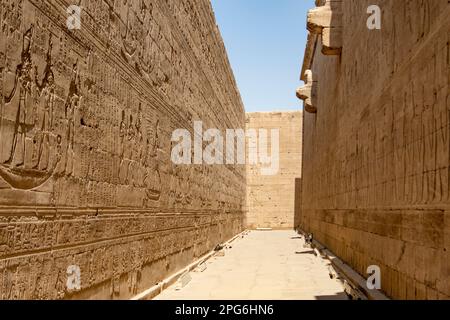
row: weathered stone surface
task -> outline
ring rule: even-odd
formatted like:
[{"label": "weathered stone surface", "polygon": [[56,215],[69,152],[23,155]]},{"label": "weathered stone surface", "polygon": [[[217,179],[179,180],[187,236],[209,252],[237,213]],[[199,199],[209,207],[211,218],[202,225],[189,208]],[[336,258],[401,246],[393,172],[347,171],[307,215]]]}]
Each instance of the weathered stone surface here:
[{"label": "weathered stone surface", "polygon": [[314,106],[317,100],[317,81],[314,81],[312,71],[307,69],[304,75],[304,79],[305,85],[297,89],[296,93],[298,98],[304,101],[304,108],[306,112],[312,113],[316,113],[318,109]]},{"label": "weathered stone surface", "polygon": [[[149,287],[242,230],[243,212],[245,201],[245,167],[174,166],[171,161],[171,135],[174,129],[186,128],[192,132],[192,120],[202,120],[206,128],[243,128],[245,119],[243,107],[209,1],[203,0],[164,1],[155,0],[95,1],[82,0],[81,30],[69,30],[66,25],[68,2],[44,0],[0,0],[0,299],[127,298]],[[81,274],[81,291],[69,291],[66,286],[68,265],[79,265]]]},{"label": "weathered stone surface", "polygon": [[293,229],[294,225],[295,201],[295,179],[301,177],[302,125],[302,111],[296,111],[294,112],[287,112],[247,113],[247,121],[246,128],[248,132],[251,129],[263,129],[268,130],[275,129],[279,129],[279,171],[274,175],[262,175],[260,169],[264,164],[253,165],[248,162],[247,169],[247,227],[254,228]]},{"label": "weathered stone surface", "polygon": [[343,19],[342,4],[343,0],[320,0],[316,2],[317,7],[308,11],[307,22],[307,28],[312,33],[318,34],[322,42],[321,52],[326,55],[339,55],[342,49],[342,29]]},{"label": "weathered stone surface", "polygon": [[[382,290],[392,298],[409,299],[450,299],[450,255],[449,166],[450,38],[450,6],[447,0],[419,1],[364,1],[342,1],[343,43],[341,57],[322,55],[322,42],[311,38],[303,69],[310,69],[318,80],[317,114],[304,113],[304,139],[301,226],[366,278],[368,265],[381,266]],[[367,29],[364,13],[371,4],[378,4],[382,10],[382,30]]]}]

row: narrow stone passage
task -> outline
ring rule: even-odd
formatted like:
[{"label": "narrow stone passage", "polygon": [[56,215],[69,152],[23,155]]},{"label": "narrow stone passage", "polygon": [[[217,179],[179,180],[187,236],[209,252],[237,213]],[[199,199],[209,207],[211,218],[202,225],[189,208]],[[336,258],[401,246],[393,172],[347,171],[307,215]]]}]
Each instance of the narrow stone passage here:
[{"label": "narrow stone passage", "polygon": [[293,231],[251,231],[249,234],[232,242],[231,247],[224,250],[224,256],[215,256],[206,262],[207,268],[202,272],[191,272],[192,280],[180,290],[176,283],[154,299],[159,300],[201,300],[205,299],[230,300],[240,299],[245,300],[259,299],[264,300],[278,300],[301,299],[307,300],[324,299],[334,299],[343,300],[348,299],[339,280],[330,279],[326,261],[315,256],[310,249],[304,247],[304,241]]}]

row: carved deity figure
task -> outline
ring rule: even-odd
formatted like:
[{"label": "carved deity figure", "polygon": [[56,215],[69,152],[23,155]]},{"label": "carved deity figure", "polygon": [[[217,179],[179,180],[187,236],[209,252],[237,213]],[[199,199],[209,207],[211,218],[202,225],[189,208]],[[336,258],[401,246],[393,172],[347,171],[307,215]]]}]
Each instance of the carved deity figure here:
[{"label": "carved deity figure", "polygon": [[133,117],[131,114],[127,130],[126,153],[125,157],[128,161],[126,167],[125,180],[125,184],[129,184],[129,178],[131,163],[133,159],[134,155],[134,151],[136,135],[134,122]]},{"label": "carved deity figure", "polygon": [[[55,100],[55,79],[52,67],[52,52],[53,48],[51,34],[49,37],[45,68],[42,77],[38,79],[38,68],[33,66],[31,51],[34,29],[33,25],[24,33],[22,46],[21,61],[16,70],[12,91],[7,95],[3,97],[5,106],[13,126],[2,128],[1,142],[5,148],[7,159],[0,164],[0,177],[12,187],[16,189],[29,190],[39,187],[51,178],[60,159],[60,145],[61,139],[53,135],[53,112]],[[3,136],[4,130],[11,130]],[[2,113],[0,121],[3,122],[4,118]]]},{"label": "carved deity figure", "polygon": [[38,93],[39,102],[37,111],[38,131],[35,136],[35,148],[33,156],[34,164],[33,169],[43,170],[47,170],[49,164],[50,144],[50,135],[53,128],[53,110],[55,98],[55,86],[54,75],[52,69],[52,59],[51,55],[52,47],[52,39],[50,35],[47,56],[47,64],[44,73],[43,81],[39,84],[37,77],[37,67],[36,70],[36,77],[35,81]]},{"label": "carved deity figure", "polygon": [[127,158],[131,160],[133,156],[133,152],[134,140],[136,136],[134,122],[133,117],[134,116],[130,115],[129,120],[127,131],[127,148],[128,154]]},{"label": "carved deity figure", "polygon": [[141,119],[142,107],[140,103],[139,106],[138,113],[135,125],[135,134],[136,132],[135,141],[135,147],[134,145],[136,152],[136,160],[140,160],[142,155],[143,133],[142,135],[142,121]]},{"label": "carved deity figure", "polygon": [[142,107],[140,103],[139,105],[138,112],[134,126],[134,139],[132,140],[133,144],[131,146],[133,149],[133,156],[135,157],[130,157],[130,162],[128,168],[129,175],[131,176],[131,182],[133,186],[139,186],[139,180],[142,180],[140,176],[140,170],[139,165],[142,161],[143,153],[143,149],[145,146],[143,142],[144,140],[142,132],[142,122],[141,117],[142,119],[141,113]]},{"label": "carved deity figure", "polygon": [[120,183],[124,183],[125,179],[124,176],[125,160],[126,154],[125,154],[127,147],[127,127],[125,110],[122,110],[121,120],[119,128],[119,161],[120,159],[118,175]]},{"label": "carved deity figure", "polygon": [[67,132],[66,136],[67,140],[66,159],[66,174],[70,176],[73,172],[74,152],[75,133],[76,111],[79,109],[81,100],[81,84],[78,67],[78,62],[74,64],[72,71],[72,77],[69,89],[69,93],[65,103],[65,115],[67,123]]},{"label": "carved deity figure", "polygon": [[33,89],[32,72],[31,45],[33,33],[33,26],[31,26],[23,36],[23,47],[21,57],[21,63],[17,66],[14,85],[11,93],[5,97],[5,108],[12,106],[17,108],[13,136],[9,157],[3,164],[16,167],[23,167],[25,162],[26,153],[26,134],[34,128],[33,109],[33,98],[32,93]]}]

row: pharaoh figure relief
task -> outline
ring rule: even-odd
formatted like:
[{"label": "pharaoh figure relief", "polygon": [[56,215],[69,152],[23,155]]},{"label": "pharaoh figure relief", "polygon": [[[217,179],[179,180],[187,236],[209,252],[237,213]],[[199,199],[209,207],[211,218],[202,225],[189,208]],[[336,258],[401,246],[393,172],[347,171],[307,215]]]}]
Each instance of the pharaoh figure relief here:
[{"label": "pharaoh figure relief", "polygon": [[65,115],[67,123],[66,136],[67,141],[66,154],[65,174],[69,176],[73,174],[74,164],[74,160],[75,152],[74,154],[75,134],[75,127],[77,110],[79,109],[81,100],[81,84],[79,72],[78,67],[78,62],[76,62],[73,67],[72,72],[72,77],[70,82],[69,91],[67,98],[65,102]]},{"label": "pharaoh figure relief", "polygon": [[47,170],[49,165],[50,145],[50,134],[53,128],[53,113],[55,97],[55,88],[54,75],[52,70],[51,53],[53,47],[51,34],[49,40],[49,47],[47,55],[47,63],[44,71],[44,75],[41,83],[39,83],[37,65],[35,68],[36,72],[35,74],[36,78],[35,83],[36,83],[38,108],[37,121],[36,133],[34,141],[34,146],[35,146],[33,154],[34,169],[43,170]]},{"label": "pharaoh figure relief", "polygon": [[[57,153],[60,149],[61,138],[52,132],[53,114],[55,95],[55,81],[52,69],[52,39],[49,35],[46,63],[41,82],[39,79],[37,66],[33,66],[31,51],[33,36],[33,25],[24,34],[22,44],[22,51],[19,63],[16,68],[13,84],[6,83],[6,87],[12,87],[11,91],[4,94],[0,112],[0,129],[2,157],[0,165],[0,177],[13,188],[27,190],[36,188],[45,183],[52,176],[60,158]],[[33,69],[35,73],[33,78]]]}]

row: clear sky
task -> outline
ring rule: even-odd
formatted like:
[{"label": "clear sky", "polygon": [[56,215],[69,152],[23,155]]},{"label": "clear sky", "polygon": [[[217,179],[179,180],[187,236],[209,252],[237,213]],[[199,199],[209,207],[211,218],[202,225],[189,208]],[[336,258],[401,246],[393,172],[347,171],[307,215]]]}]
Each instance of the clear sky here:
[{"label": "clear sky", "polygon": [[211,0],[220,30],[226,46],[230,62],[247,112],[281,110],[297,110],[302,108],[302,102],[295,97],[295,89],[303,83],[299,79],[307,35],[306,26],[306,18],[307,10],[314,7],[314,0]]}]

